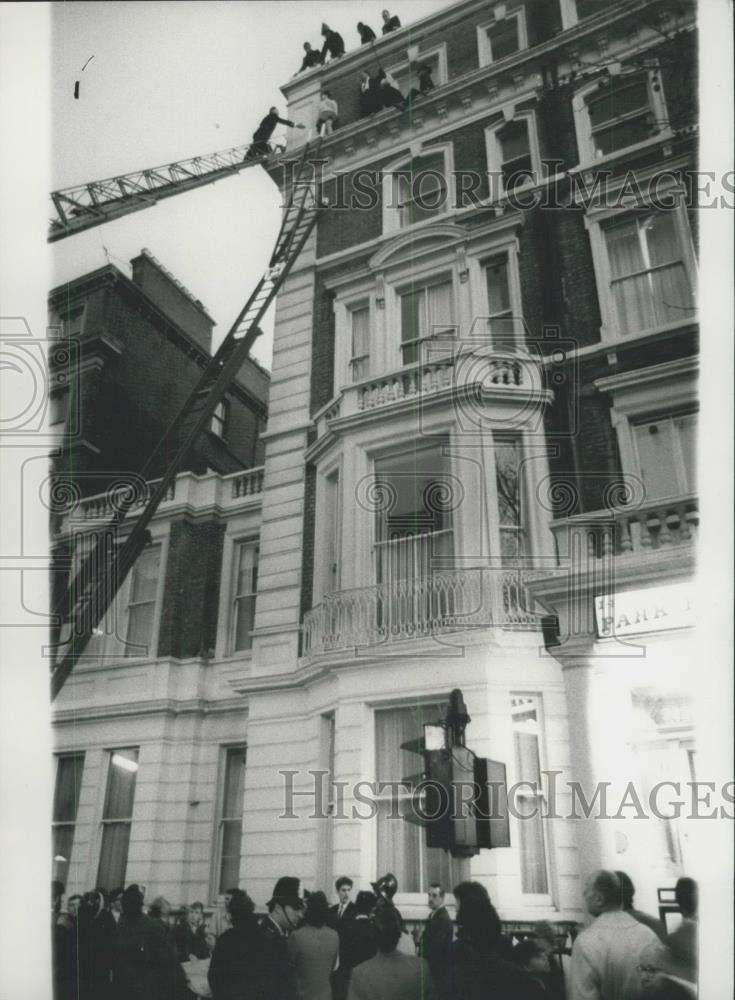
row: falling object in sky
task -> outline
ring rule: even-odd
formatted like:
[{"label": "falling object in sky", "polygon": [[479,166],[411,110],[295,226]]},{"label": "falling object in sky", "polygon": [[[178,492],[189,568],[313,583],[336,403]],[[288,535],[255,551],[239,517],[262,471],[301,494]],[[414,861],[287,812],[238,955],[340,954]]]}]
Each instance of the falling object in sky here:
[{"label": "falling object in sky", "polygon": [[[80,87],[80,80],[76,80],[74,88],[74,99],[79,99]],[[89,63],[94,57],[92,54],[87,60],[82,68],[81,72],[83,73]]]}]

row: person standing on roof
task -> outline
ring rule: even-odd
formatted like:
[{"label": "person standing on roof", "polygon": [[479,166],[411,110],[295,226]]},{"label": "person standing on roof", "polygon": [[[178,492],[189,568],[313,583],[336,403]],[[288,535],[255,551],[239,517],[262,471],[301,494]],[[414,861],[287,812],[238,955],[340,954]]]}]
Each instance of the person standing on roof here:
[{"label": "person standing on roof", "polygon": [[361,40],[361,44],[367,44],[375,40],[376,38],[375,32],[367,25],[361,22],[357,22],[357,29]]},{"label": "person standing on roof", "polygon": [[253,159],[268,155],[270,151],[269,141],[278,123],[292,128],[305,129],[303,124],[296,125],[292,121],[280,118],[277,107],[272,106],[267,114],[261,121],[252,138],[252,143],[247,151],[246,159]]},{"label": "person standing on roof", "polygon": [[383,24],[382,31],[383,35],[387,34],[400,28],[401,24],[400,19],[396,16],[391,16],[389,11],[387,9],[382,11]]},{"label": "person standing on roof", "polygon": [[333,99],[330,90],[323,90],[320,98],[317,122],[317,127],[319,134],[323,136],[331,134],[336,124],[338,115],[338,103]]},{"label": "person standing on roof", "polygon": [[345,54],[345,46],[342,38],[340,34],[331,30],[326,23],[322,23],[321,30],[321,34],[325,40],[321,52],[323,62],[328,53],[332,60],[339,58]]},{"label": "person standing on roof", "polygon": [[305,55],[299,72],[303,72],[309,69],[322,64],[323,60],[321,52],[312,48],[311,44],[308,42],[304,42],[303,46],[305,53]]}]

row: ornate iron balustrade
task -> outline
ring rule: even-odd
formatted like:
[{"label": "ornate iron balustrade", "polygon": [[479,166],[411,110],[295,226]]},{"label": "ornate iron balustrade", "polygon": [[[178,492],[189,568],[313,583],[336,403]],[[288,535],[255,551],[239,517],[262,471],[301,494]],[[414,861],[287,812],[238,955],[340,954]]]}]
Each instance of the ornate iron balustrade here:
[{"label": "ornate iron balustrade", "polygon": [[598,558],[633,555],[695,543],[699,521],[697,495],[690,494],[679,497],[648,501],[630,509],[619,507],[577,515],[550,523],[562,556],[568,552],[573,532],[583,535],[584,549],[589,557]]},{"label": "ornate iron balustrade", "polygon": [[520,569],[501,569],[472,568],[440,571],[428,575],[326,594],[321,604],[305,613],[303,627],[303,656],[310,657],[325,653],[368,647],[410,639],[420,639],[444,633],[497,626],[509,628],[540,628],[541,615],[531,609]]}]

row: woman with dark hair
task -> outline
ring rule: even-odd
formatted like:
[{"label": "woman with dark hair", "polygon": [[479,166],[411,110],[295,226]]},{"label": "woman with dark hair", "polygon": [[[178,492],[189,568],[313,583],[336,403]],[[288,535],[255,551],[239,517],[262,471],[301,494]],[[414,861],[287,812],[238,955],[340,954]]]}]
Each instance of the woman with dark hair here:
[{"label": "woman with dark hair", "polygon": [[460,937],[453,944],[448,975],[444,990],[446,996],[455,1000],[485,1000],[490,996],[497,996],[507,1000],[541,1000],[544,995],[543,988],[526,973],[501,957],[502,939],[500,920],[486,893],[471,890],[466,894],[461,891],[457,919]]},{"label": "woman with dark hair", "polygon": [[305,924],[290,935],[287,942],[289,959],[295,971],[300,996],[305,1000],[332,1000],[330,978],[335,966],[339,952],[339,936],[336,931],[326,925],[329,906],[325,895],[321,890],[310,894],[306,900],[305,915]]}]

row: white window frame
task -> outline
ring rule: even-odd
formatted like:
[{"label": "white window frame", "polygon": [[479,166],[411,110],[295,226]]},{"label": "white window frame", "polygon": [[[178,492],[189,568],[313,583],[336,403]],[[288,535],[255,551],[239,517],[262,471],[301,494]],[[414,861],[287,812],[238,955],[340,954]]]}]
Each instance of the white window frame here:
[{"label": "white window frame", "polygon": [[[447,60],[446,43],[441,44],[424,52],[417,52],[413,58],[408,57],[400,62],[390,65],[386,70],[387,75],[395,77],[396,72],[400,75],[411,63],[419,65],[438,55],[438,71],[436,76],[432,75],[432,79],[434,83],[434,90],[444,85],[448,80]],[[407,94],[401,94],[406,99]]]},{"label": "white window frame", "polygon": [[[690,357],[595,380],[594,385],[597,390],[612,395],[611,420],[616,433],[623,473],[640,478],[640,466],[633,425],[643,422],[649,417],[653,420],[657,417],[695,411],[698,406],[697,377],[698,373],[698,359]],[[640,489],[636,488],[633,495],[638,495]]]},{"label": "white window frame", "polygon": [[[224,800],[226,784],[226,771],[229,752],[237,750],[245,751],[245,761],[243,779],[243,785],[246,779],[247,769],[248,745],[247,741],[222,743],[219,747],[216,809],[214,818],[213,839],[214,850],[212,860],[210,899],[215,900],[222,899],[224,894],[219,892],[219,885],[221,877],[222,854],[224,822],[238,817],[224,817]],[[242,837],[244,830],[244,822],[245,809],[243,805],[243,816],[241,817],[240,866],[243,858]],[[243,786],[243,802],[245,793]]]},{"label": "white window frame", "polygon": [[[383,235],[419,230],[420,228],[441,223],[447,216],[456,210],[456,192],[453,185],[454,167],[453,142],[446,142],[419,148],[418,146],[399,159],[391,162],[382,169],[381,190],[382,195]],[[413,160],[442,154],[444,162],[443,172],[446,184],[447,198],[440,211],[428,218],[408,225],[403,225],[402,210],[398,203],[396,174],[408,167]]]},{"label": "white window frame", "polygon": [[504,118],[485,129],[485,139],[488,170],[491,189],[490,194],[491,203],[505,194],[505,186],[502,175],[502,145],[498,133],[510,123],[521,121],[526,122],[529,142],[529,151],[533,178],[529,181],[523,182],[514,186],[513,191],[518,192],[529,186],[533,186],[534,178],[538,181],[541,177],[541,163],[535,112],[531,110],[516,112],[512,117]]},{"label": "white window frame", "polygon": [[[681,410],[660,412],[656,411],[633,420],[631,424],[631,429],[636,456],[636,472],[643,480],[642,466],[636,428],[672,422],[678,417],[698,415],[698,408]],[[694,492],[682,485],[686,477],[685,465],[679,439],[674,434],[672,429],[673,466],[677,481],[677,491],[673,496],[687,496]],[[664,501],[666,497],[654,498]],[[696,479],[696,468],[693,472]]]},{"label": "white window frame", "polygon": [[210,433],[219,439],[224,440],[227,430],[227,423],[229,412],[229,400],[223,399],[216,406],[211,418],[209,428]]},{"label": "white window frame", "polygon": [[[98,653],[100,659],[108,663],[117,662],[124,664],[140,661],[148,661],[157,659],[164,591],[167,571],[167,563],[169,540],[169,524],[154,525],[150,529],[152,537],[151,547],[158,547],[160,551],[158,575],[154,605],[150,642],[147,653],[125,655],[129,622],[128,608],[129,610],[134,567],[129,572],[105,617],[111,614],[118,627],[119,643],[115,636],[107,633],[99,637],[99,645],[97,649],[86,649],[88,658]],[[70,572],[75,573],[81,561],[75,555]]]},{"label": "white window frame", "polygon": [[518,47],[516,53],[501,58],[508,58],[528,48],[528,39],[525,9],[524,5],[509,13],[505,13],[505,5],[501,4],[494,9],[494,18],[477,26],[477,35],[479,66],[484,67],[492,64],[495,60],[492,53],[492,42],[487,32],[497,24],[514,18],[517,22],[518,40]]},{"label": "white window frame", "polygon": [[[626,342],[695,323],[696,313],[671,322],[631,333],[620,330],[611,286],[613,278],[604,226],[615,218],[625,219],[628,215],[657,211],[644,203],[623,209],[605,209],[585,215],[585,225],[589,233],[602,323],[600,333],[603,344]],[[697,262],[686,207],[680,197],[674,207],[658,210],[669,212],[673,217],[683,263],[695,301],[698,283]],[[661,198],[676,194],[677,188],[672,184],[670,189],[661,188],[658,193]],[[614,190],[610,194],[613,201],[615,196]]]},{"label": "white window frame", "polygon": [[[349,347],[350,358],[348,364],[348,381],[354,384],[362,381],[370,377],[371,371],[372,352],[370,350],[371,345],[369,341],[366,355],[354,355],[354,313],[366,310],[368,317],[368,326],[370,335],[370,325],[373,318],[373,313],[369,299],[363,299],[352,302],[347,306],[350,342]],[[361,373],[356,378],[356,362],[364,361],[367,371]]]},{"label": "white window frame", "polygon": [[[511,735],[512,757],[509,763],[509,783],[514,784],[521,780],[515,769],[515,747],[513,725],[513,707],[512,703],[514,699],[531,699],[534,703],[539,734],[538,739],[539,769],[541,778],[539,791],[535,793],[518,791],[519,798],[534,798],[541,814],[545,811],[546,800],[543,791],[543,774],[548,770],[546,748],[546,731],[543,694],[538,691],[521,690],[509,691],[509,707],[511,726]],[[550,907],[554,906],[554,856],[552,826],[548,818],[541,818],[544,843],[544,855],[548,891],[544,893],[527,893],[522,890],[520,834],[515,833],[515,841],[518,845],[517,852],[519,868],[518,873],[519,898],[524,905]],[[513,817],[511,822],[514,827],[524,820]],[[514,835],[511,831],[512,843]]]},{"label": "white window frame", "polygon": [[[592,135],[592,125],[586,101],[588,96],[597,91],[603,77],[598,77],[575,92],[572,101],[572,108],[581,166],[589,166],[613,160],[634,150],[660,141],[671,136],[671,129],[660,124],[649,138],[625,147],[621,147],[605,155],[597,155]],[[663,123],[669,120],[660,71],[656,68],[636,72],[646,73],[650,111],[656,122]],[[656,79],[658,90],[654,89],[654,78]]]},{"label": "white window frame", "polygon": [[[107,764],[104,781],[100,783],[99,818],[96,851],[95,880],[99,875],[99,870],[101,861],[105,827],[107,824],[127,822],[130,828],[130,834],[128,842],[128,853],[126,859],[126,874],[125,883],[127,884],[127,870],[130,858],[130,849],[132,845],[132,831],[135,815],[138,787],[137,782],[140,769],[143,745],[141,743],[135,744],[126,743],[116,746],[106,746],[103,751],[103,759]],[[104,815],[113,757],[117,752],[137,750],[137,762],[136,781],[131,812],[129,819],[116,819],[112,817],[106,819]]]},{"label": "white window frame", "polygon": [[[55,754],[56,768],[54,779],[54,805],[56,796],[61,761],[65,759],[81,758],[81,766],[79,788],[74,818],[70,820],[57,820],[52,817],[52,844],[55,839],[55,832],[60,829],[71,829],[71,839],[69,855],[65,860],[66,871],[69,871],[74,850],[78,814],[85,771],[87,764],[85,751],[66,751]],[[56,864],[54,856],[53,864],[55,870]],[[66,877],[63,881],[67,881]]]},{"label": "white window frame", "polygon": [[452,305],[455,319],[454,323],[447,325],[454,330],[454,341],[458,339],[460,324],[458,320],[459,310],[458,290],[455,279],[455,267],[447,269],[441,269],[436,273],[429,276],[422,276],[408,282],[404,281],[397,283],[394,289],[396,300],[397,328],[396,332],[398,353],[397,362],[397,368],[411,368],[421,363],[422,351],[422,344],[427,343],[433,340],[439,343],[448,337],[446,333],[435,334],[429,333],[411,342],[418,344],[418,360],[410,362],[403,362],[403,347],[407,342],[402,339],[402,305],[401,300],[405,294],[423,290],[439,285],[451,285]]},{"label": "white window frame", "polygon": [[[315,556],[313,572],[312,607],[320,604],[324,596],[332,590],[330,585],[333,579],[338,591],[342,585],[342,565],[343,509],[343,494],[344,484],[342,455],[337,455],[332,461],[318,468],[316,490],[316,507],[314,547]],[[326,501],[326,491],[333,488],[328,481],[337,477],[336,508],[335,516],[337,520],[336,533],[332,535],[337,557],[337,568],[336,575],[332,577],[327,557],[330,550],[329,534],[335,531],[335,526],[328,522],[329,505]]]},{"label": "white window frame", "polygon": [[241,597],[251,596],[257,600],[257,586],[252,595],[238,595],[237,590],[238,565],[241,546],[253,547],[258,552],[256,566],[259,566],[260,550],[260,540],[258,534],[247,533],[243,535],[234,536],[231,540],[231,564],[229,574],[227,626],[227,634],[225,656],[252,656],[252,632],[251,636],[251,646],[247,649],[235,650],[235,631],[237,620],[236,602]]}]

